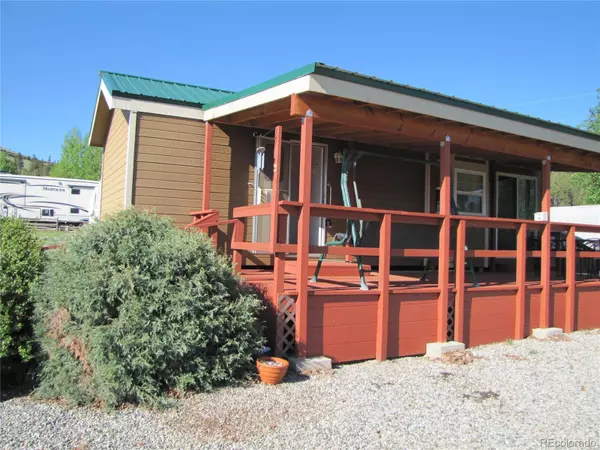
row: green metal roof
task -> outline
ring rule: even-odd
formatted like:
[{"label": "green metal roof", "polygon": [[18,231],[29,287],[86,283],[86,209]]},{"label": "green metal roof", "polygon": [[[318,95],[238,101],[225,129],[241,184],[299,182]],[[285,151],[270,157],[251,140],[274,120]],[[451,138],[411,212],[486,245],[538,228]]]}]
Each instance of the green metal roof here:
[{"label": "green metal roof", "polygon": [[234,101],[260,92],[310,74],[315,73],[316,67],[318,63],[312,63],[266,81],[250,87],[238,92],[232,93],[229,95],[213,101],[204,105],[202,110],[206,110],[229,103]]},{"label": "green metal roof", "polygon": [[400,93],[483,113],[570,134],[600,141],[600,135],[577,128],[502,109],[415,87],[356,73],[316,62],[305,66],[238,92],[223,96],[203,105],[203,110],[207,110],[254,94],[310,74],[322,75],[327,77]]},{"label": "green metal roof", "polygon": [[116,95],[124,97],[137,98],[156,99],[165,102],[187,105],[200,106],[230,95],[232,91],[208,88],[201,86],[179,83],[144,77],[123,74],[105,71],[101,71],[100,75],[111,95]]}]

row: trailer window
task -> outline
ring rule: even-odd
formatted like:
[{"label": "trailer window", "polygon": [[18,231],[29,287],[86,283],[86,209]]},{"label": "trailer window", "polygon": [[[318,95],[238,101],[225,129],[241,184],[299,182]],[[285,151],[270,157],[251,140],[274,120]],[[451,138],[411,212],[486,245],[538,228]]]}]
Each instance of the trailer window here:
[{"label": "trailer window", "polygon": [[54,215],[54,210],[52,209],[42,209],[42,216],[47,217],[53,217]]},{"label": "trailer window", "polygon": [[73,214],[79,214],[79,208],[70,208],[70,213]]},{"label": "trailer window", "polygon": [[78,188],[72,188],[71,190],[71,194],[74,195],[80,195],[80,189]]}]

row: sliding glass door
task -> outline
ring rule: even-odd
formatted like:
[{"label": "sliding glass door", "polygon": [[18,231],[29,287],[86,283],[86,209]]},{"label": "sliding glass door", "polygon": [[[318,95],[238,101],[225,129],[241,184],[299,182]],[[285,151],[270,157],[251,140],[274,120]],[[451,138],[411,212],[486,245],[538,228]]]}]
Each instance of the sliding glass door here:
[{"label": "sliding glass door", "polygon": [[[254,204],[263,204],[272,202],[273,183],[274,143],[272,138],[258,137],[255,161]],[[279,200],[285,200],[298,201],[298,193],[300,158],[300,147],[298,142],[283,141],[282,146],[282,157],[280,177],[280,189]],[[311,203],[325,203],[326,171],[326,145],[314,144],[312,158]],[[270,216],[258,216],[253,223],[253,242],[268,242],[270,234]],[[310,229],[311,245],[324,245],[325,239],[325,222],[323,218],[313,217],[311,221]],[[287,242],[293,244],[297,243],[298,221],[298,216],[290,216],[287,229]]]}]

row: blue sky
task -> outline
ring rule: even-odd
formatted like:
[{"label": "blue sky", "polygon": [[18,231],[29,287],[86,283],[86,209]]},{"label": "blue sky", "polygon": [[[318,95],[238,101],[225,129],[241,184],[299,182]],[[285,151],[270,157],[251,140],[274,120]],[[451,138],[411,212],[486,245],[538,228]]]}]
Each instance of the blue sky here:
[{"label": "blue sky", "polygon": [[233,90],[238,90],[315,61],[492,105],[575,126],[581,124],[596,100],[595,90],[600,87],[600,40],[597,29],[600,3],[582,2],[374,3],[277,3],[55,2],[2,2],[1,7],[1,76],[0,145],[25,154],[58,160],[64,135],[75,125],[84,135],[89,131],[99,81],[97,72],[102,69]]}]

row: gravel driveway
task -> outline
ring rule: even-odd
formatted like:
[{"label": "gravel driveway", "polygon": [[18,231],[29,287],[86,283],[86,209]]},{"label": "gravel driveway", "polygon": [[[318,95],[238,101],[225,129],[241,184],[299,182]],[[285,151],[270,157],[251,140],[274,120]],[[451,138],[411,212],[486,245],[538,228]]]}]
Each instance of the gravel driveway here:
[{"label": "gravel driveway", "polygon": [[89,408],[71,409],[55,404],[34,402],[28,398],[16,398],[0,404],[0,445],[4,448],[193,448],[204,447],[227,448],[472,448],[508,447],[517,448],[544,448],[543,439],[587,440],[600,447],[600,330],[572,333],[563,340],[542,341],[530,339],[491,345],[472,349],[475,360],[467,365],[456,365],[419,357],[398,359],[382,363],[368,362],[341,366],[332,373],[294,379],[275,387],[253,384],[243,387],[222,389],[214,393],[194,395],[181,401],[178,408],[164,412],[154,412],[135,408],[109,413]]}]

